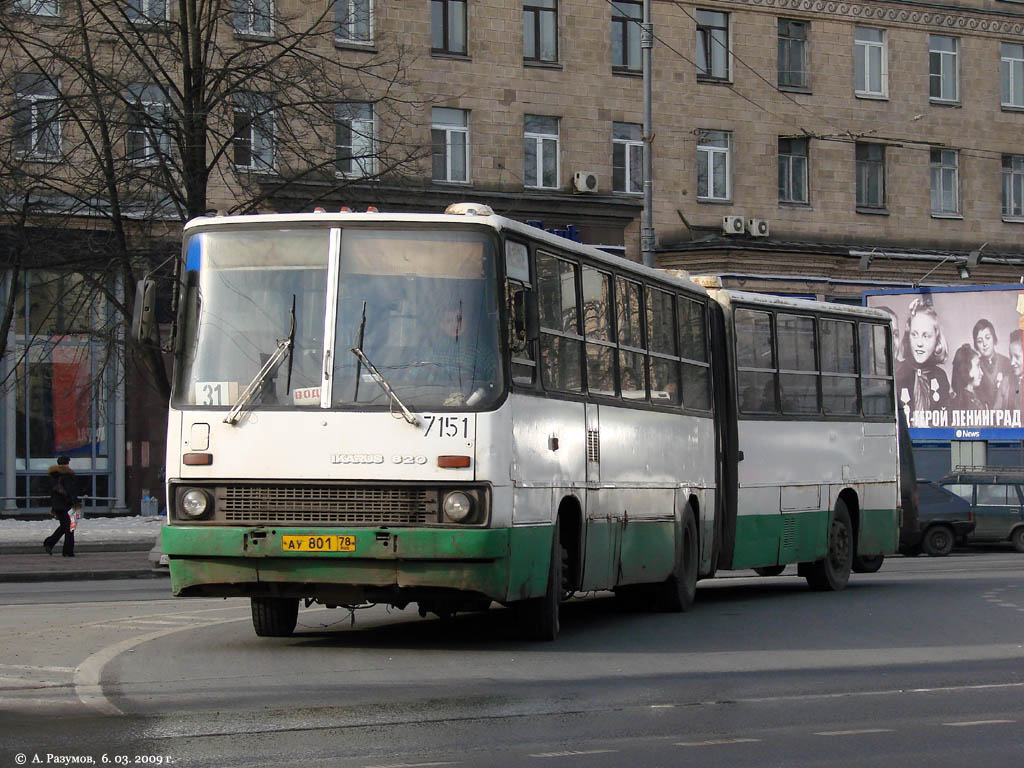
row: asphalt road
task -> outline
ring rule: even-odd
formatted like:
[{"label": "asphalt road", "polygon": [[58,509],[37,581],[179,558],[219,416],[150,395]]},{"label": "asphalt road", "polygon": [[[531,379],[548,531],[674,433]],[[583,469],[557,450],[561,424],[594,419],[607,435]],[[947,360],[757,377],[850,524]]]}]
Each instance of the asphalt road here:
[{"label": "asphalt road", "polygon": [[888,559],[879,574],[855,575],[848,590],[838,594],[812,593],[797,576],[730,578],[701,583],[694,611],[682,615],[625,613],[605,594],[567,605],[561,637],[552,645],[517,641],[509,612],[499,608],[445,622],[381,607],[349,614],[315,607],[300,612],[298,634],[285,640],[254,637],[245,600],[161,600],[165,580],[38,585],[2,585],[0,695],[0,766],[13,764],[17,754],[85,758],[114,765],[263,766],[652,766],[1017,766],[1024,761],[1024,555],[993,548],[944,558]]}]

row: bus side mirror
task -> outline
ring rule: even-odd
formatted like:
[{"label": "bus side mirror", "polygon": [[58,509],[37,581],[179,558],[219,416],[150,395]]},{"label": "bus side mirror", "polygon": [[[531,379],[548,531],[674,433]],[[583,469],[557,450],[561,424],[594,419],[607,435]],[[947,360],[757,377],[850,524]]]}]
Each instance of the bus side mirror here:
[{"label": "bus side mirror", "polygon": [[134,341],[140,345],[158,345],[159,341],[156,314],[156,281],[150,278],[144,278],[137,283],[134,307],[130,332]]}]

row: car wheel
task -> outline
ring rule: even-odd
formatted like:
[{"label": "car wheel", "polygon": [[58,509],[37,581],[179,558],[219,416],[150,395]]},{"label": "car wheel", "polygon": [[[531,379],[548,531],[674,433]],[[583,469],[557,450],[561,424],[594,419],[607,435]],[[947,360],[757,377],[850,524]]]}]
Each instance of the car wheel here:
[{"label": "car wheel", "polygon": [[952,530],[943,525],[937,525],[928,529],[925,534],[922,541],[922,547],[925,553],[932,557],[945,556],[952,550],[955,538]]},{"label": "car wheel", "polygon": [[1011,535],[1010,539],[1017,552],[1024,553],[1024,525],[1014,530]]},{"label": "car wheel", "polygon": [[853,561],[852,570],[857,573],[875,573],[880,569],[884,561],[884,555],[874,555],[872,556],[855,556]]}]

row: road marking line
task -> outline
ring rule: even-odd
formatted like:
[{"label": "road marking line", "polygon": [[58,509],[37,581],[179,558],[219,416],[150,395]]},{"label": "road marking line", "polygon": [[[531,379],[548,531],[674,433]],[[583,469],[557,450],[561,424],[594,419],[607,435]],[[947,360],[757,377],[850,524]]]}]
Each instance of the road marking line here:
[{"label": "road marking line", "polygon": [[892,729],[860,729],[856,730],[833,731],[821,732],[815,732],[814,735],[823,736],[840,736],[857,735],[881,733],[889,733],[896,732]]},{"label": "road marking line", "polygon": [[364,768],[427,768],[437,766],[457,765],[459,763],[451,762],[427,762],[423,763],[401,764],[377,765],[367,766]]},{"label": "road marking line", "polygon": [[943,723],[944,726],[955,727],[968,727],[995,724],[1009,724],[1017,722],[1015,720],[997,719],[995,720],[971,721]]},{"label": "road marking line", "polygon": [[676,705],[672,704],[658,704],[656,705],[650,705],[650,709],[671,708],[675,708]]},{"label": "road marking line", "polygon": [[40,666],[30,665],[8,664],[0,663],[0,669],[38,671],[50,672],[69,673],[74,671],[74,667],[52,666]]},{"label": "road marking line", "polygon": [[595,750],[582,750],[578,751],[572,750],[557,752],[541,753],[528,755],[528,757],[535,758],[545,758],[575,756],[582,756],[614,753],[618,750],[602,749]]},{"label": "road marking line", "polygon": [[760,739],[746,738],[725,738],[691,742],[680,742],[674,743],[675,746],[688,747],[694,747],[750,743],[760,742]]}]

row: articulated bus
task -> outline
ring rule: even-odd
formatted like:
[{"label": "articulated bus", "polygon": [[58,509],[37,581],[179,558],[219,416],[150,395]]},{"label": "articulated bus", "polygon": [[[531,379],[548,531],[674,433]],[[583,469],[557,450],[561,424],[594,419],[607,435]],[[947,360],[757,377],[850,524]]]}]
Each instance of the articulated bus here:
[{"label": "articulated bus", "polygon": [[258,636],[288,636],[294,631],[300,602],[340,608],[378,602],[446,616],[502,603],[516,612],[516,625],[531,639],[551,640],[558,634],[560,604],[576,594],[609,589],[634,606],[677,612],[692,606],[698,580],[732,568],[774,574],[792,562],[814,590],[841,590],[854,570],[874,570],[896,548],[899,528],[898,457],[890,327],[880,311],[726,290],[649,268],[500,216],[481,204],[456,204],[443,214],[323,213],[198,218],[185,226],[167,446],[167,520],[162,539],[176,596],[248,596]]}]

